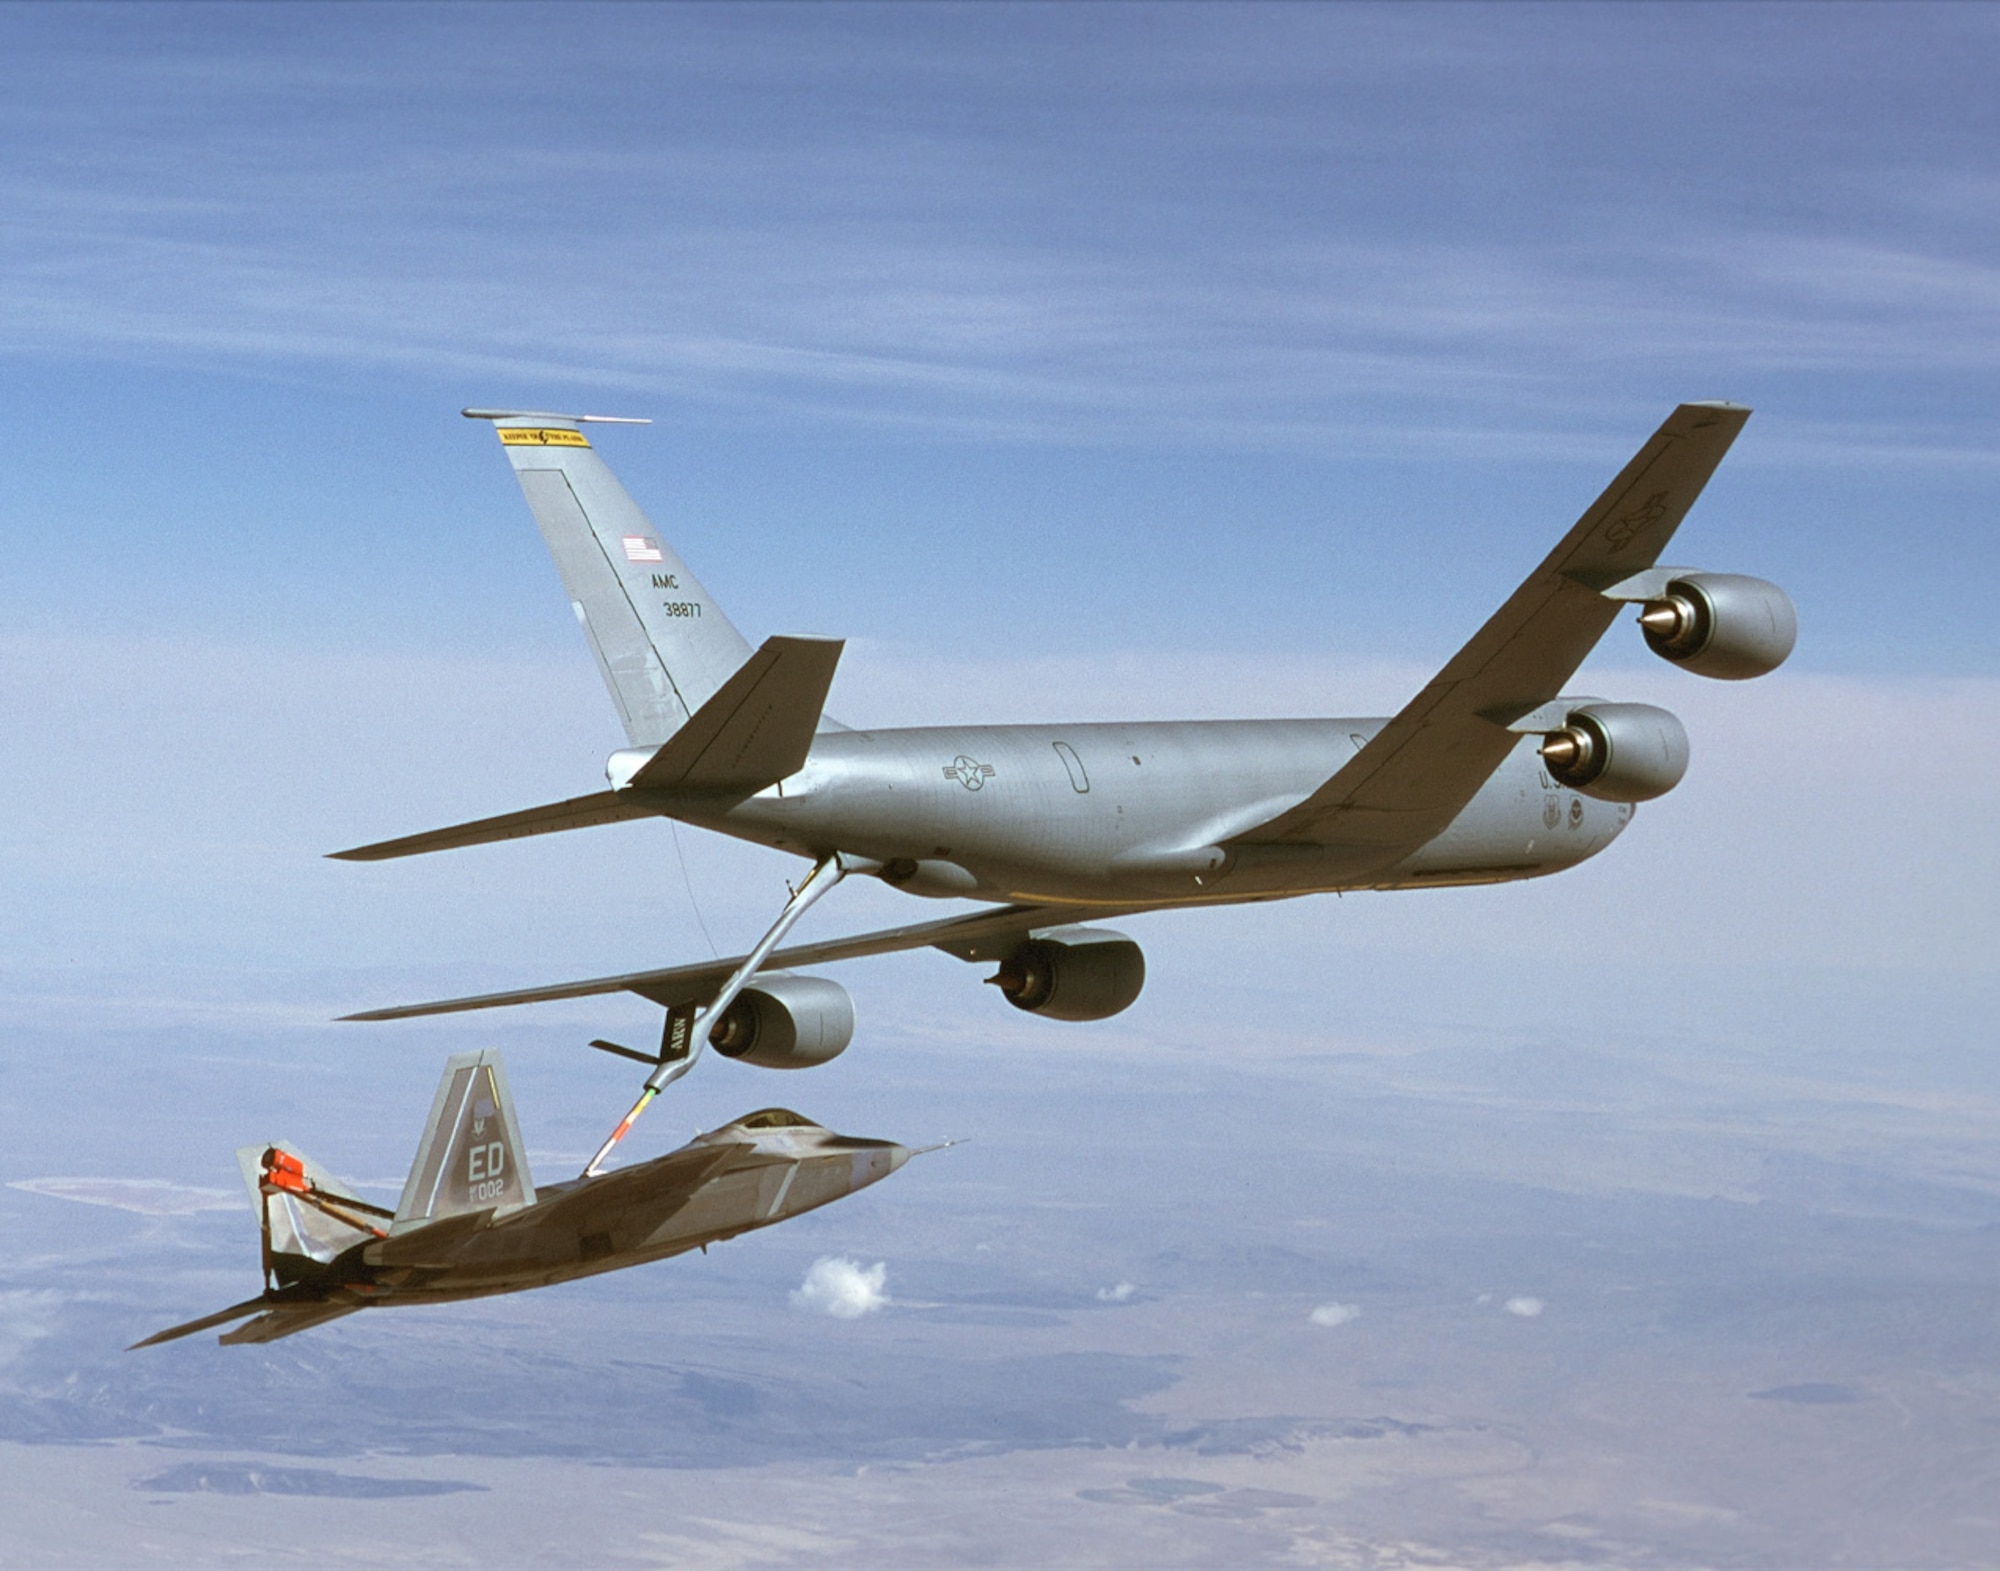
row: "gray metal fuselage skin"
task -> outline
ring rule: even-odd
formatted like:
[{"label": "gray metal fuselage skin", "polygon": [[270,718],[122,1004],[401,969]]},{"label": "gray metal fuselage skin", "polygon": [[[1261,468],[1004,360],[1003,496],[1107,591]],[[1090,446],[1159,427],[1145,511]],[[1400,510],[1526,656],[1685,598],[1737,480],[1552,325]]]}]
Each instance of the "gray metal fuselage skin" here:
[{"label": "gray metal fuselage skin", "polygon": [[889,865],[914,862],[918,870],[900,882],[913,894],[1131,907],[1217,904],[1359,888],[1407,888],[1510,880],[1558,872],[1604,849],[1632,819],[1632,806],[1595,800],[1557,786],[1542,766],[1535,737],[1526,736],[1447,828],[1412,854],[1364,846],[1227,844],[1305,800],[1386,723],[1369,718],[836,730],[819,733],[803,770],[751,796],[701,802],[679,794],[660,810],[690,824],[796,853],[819,856],[834,850]]},{"label": "gray metal fuselage skin", "polygon": [[800,1215],[860,1190],[898,1170],[912,1153],[894,1142],[845,1137],[804,1121],[790,1127],[747,1130],[741,1121],[705,1135],[675,1152],[634,1166],[539,1188],[535,1203],[506,1211],[456,1216],[355,1248],[325,1268],[326,1296],[380,1305],[445,1302],[531,1289],[664,1259]]}]

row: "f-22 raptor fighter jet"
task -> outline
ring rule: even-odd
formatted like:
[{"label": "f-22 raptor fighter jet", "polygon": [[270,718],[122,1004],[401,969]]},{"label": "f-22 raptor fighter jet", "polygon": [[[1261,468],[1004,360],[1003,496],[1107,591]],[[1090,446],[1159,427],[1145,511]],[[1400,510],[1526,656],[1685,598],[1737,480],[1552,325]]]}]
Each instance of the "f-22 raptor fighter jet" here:
[{"label": "f-22 raptor fighter jet", "polygon": [[773,1108],[749,1114],[654,1160],[537,1189],[531,1178],[500,1056],[491,1051],[456,1055],[449,1061],[399,1204],[393,1211],[367,1202],[290,1144],[244,1147],[237,1156],[262,1224],[265,1289],[259,1296],[146,1338],[141,1348],[254,1316],[219,1339],[224,1344],[269,1342],[370,1307],[459,1300],[524,1290],[670,1257],[811,1211],[886,1178],[914,1153],[893,1142],[842,1137],[789,1110]]},{"label": "f-22 raptor fighter jet", "polygon": [[[841,642],[781,635],[753,648],[617,481],[584,432],[600,417],[466,409],[495,428],[623,720],[630,747],[610,755],[605,791],[337,853],[362,862],[660,815],[806,857],[813,865],[758,946],[734,958],[366,1012],[350,1019],[387,1019],[627,991],[667,1007],[662,1043],[633,1116],[708,1045],[752,1063],[790,1069],[825,1061],[848,1045],[854,1017],[844,988],[793,969],[922,946],[997,968],[988,977],[1014,1007],[1054,1020],[1104,1019],[1135,1001],[1146,973],[1139,945],[1101,922],[1150,910],[1267,901],[1332,891],[1428,889],[1547,876],[1606,848],[1631,822],[1635,805],[1673,789],[1689,763],[1687,732],[1666,709],[1564,692],[1579,666],[1626,607],[1653,653],[1693,674],[1734,681],[1770,672],[1791,653],[1797,628],[1793,604],[1778,585],[1748,576],[1661,565],[1662,553],[1751,413],[1727,402],[1680,405],[1460,651],[1393,717],[851,729],[823,713]],[[853,873],[917,896],[988,901],[987,910],[847,938],[777,947],[808,906]]]}]

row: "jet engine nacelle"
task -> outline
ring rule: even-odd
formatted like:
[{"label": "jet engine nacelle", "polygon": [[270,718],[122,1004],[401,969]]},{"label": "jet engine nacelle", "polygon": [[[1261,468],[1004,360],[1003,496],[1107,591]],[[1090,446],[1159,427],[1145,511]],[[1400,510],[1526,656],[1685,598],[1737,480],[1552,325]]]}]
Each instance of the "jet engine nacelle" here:
[{"label": "jet engine nacelle", "polygon": [[1764,675],[1784,662],[1796,644],[1797,622],[1795,607],[1784,589],[1766,580],[1735,574],[1691,573],[1669,580],[1663,595],[1645,602],[1640,621],[1648,645],[1660,656],[1697,674],[1722,680],[1741,680]]},{"label": "jet engine nacelle", "polygon": [[1663,795],[1681,781],[1689,762],[1689,741],[1682,723],[1670,712],[1645,704],[1600,703],[1581,706],[1569,712],[1564,728],[1546,735],[1539,752],[1551,778],[1588,797],[1631,804]]},{"label": "jet engine nacelle", "polygon": [[1140,945],[1114,930],[1066,926],[1033,937],[1008,956],[990,982],[998,986],[1014,1007],[1049,1018],[1074,1021],[1103,1019],[1123,1011],[1135,1001],[1143,987],[1146,969]]},{"label": "jet engine nacelle", "polygon": [[754,983],[743,990],[711,1032],[709,1042],[720,1055],[770,1069],[798,1069],[820,1065],[839,1055],[852,1039],[856,1022],[852,1000],[845,987],[828,979],[784,973],[760,974]]}]

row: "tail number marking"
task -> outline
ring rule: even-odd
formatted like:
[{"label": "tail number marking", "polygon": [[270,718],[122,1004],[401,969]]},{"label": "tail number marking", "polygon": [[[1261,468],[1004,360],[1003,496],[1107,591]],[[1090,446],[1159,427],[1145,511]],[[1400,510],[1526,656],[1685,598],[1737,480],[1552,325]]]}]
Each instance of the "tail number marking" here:
[{"label": "tail number marking", "polygon": [[670,618],[699,618],[702,613],[701,603],[689,601],[671,602],[664,601],[659,605],[662,614]]},{"label": "tail number marking", "polygon": [[506,1186],[506,1151],[503,1143],[494,1142],[472,1146],[468,1153],[468,1189],[472,1199],[481,1201],[499,1198]]}]

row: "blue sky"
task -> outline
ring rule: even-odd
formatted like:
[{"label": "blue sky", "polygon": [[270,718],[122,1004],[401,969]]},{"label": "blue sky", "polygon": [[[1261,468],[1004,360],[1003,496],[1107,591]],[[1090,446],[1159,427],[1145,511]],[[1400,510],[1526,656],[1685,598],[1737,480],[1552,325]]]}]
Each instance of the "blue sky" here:
[{"label": "blue sky", "polygon": [[[1698,684],[1611,638],[1581,685],[1674,708],[1690,722],[1695,770],[1597,863],[1536,885],[1148,919],[1149,992],[1127,1017],[1068,1033],[1000,1011],[969,969],[926,955],[853,967],[864,1033],[848,1057],[800,1082],[710,1063],[633,1140],[650,1150],[774,1097],[864,1134],[978,1136],[960,1166],[910,1168],[897,1193],[705,1277],[652,1277],[548,1310],[395,1332],[419,1363],[470,1323],[534,1351],[574,1313],[640,1319],[669,1291],[757,1327],[701,1355],[733,1379],[818,1356],[782,1303],[815,1249],[854,1250],[970,1326],[997,1238],[1022,1301],[1242,1243],[1370,1254],[1381,1215],[1420,1217],[1396,1291],[1546,1292],[1486,1263],[1487,1205],[1520,1217],[1520,1260],[1557,1260],[1572,1199],[1660,1274],[1645,1239],[1709,1225],[1647,1208],[1723,1197],[1772,1233],[1686,1264],[1815,1301],[1775,1240],[1891,1215],[1919,1239],[1845,1233],[1866,1281],[2000,1199],[1991,935],[2000,925],[2000,639],[1991,610],[2000,348],[2000,14],[1986,7],[1678,6],[67,6],[0,9],[0,410],[11,438],[0,593],[0,1103],[20,1135],[1,1180],[77,1175],[228,1185],[228,1148],[278,1122],[339,1171],[397,1170],[444,1052],[493,1040],[509,1048],[532,1146],[588,1148],[631,1089],[576,1044],[651,1026],[626,1002],[370,1031],[326,1022],[367,1004],[690,959],[755,937],[792,862],[644,824],[373,868],[324,863],[327,849],[593,789],[619,731],[504,461],[464,404],[651,415],[600,449],[745,630],[849,636],[833,709],[862,723],[1391,711],[1452,652],[1678,400],[1728,397],[1758,411],[1676,544],[1677,559],[1782,581],[1802,609],[1798,656],[1764,683]],[[107,1368],[100,1344],[230,1299],[251,1261],[240,1218],[72,1222],[59,1199],[0,1190],[20,1244],[0,1290],[0,1446],[30,1386]],[[1152,1350],[1178,1363],[1189,1413],[1216,1387],[1285,1390],[1308,1307],[1358,1295],[1370,1357],[1418,1359],[1393,1313],[1316,1254],[1322,1289],[1217,1269],[1198,1304],[1140,1282]],[[1276,1106],[1321,1118],[1331,1185],[1423,1183],[1355,1221],[1334,1197],[1285,1235],[1262,1200],[1295,1186],[1256,1123]],[[1853,1375],[1832,1331],[1809,1375],[1902,1394],[1950,1386],[1915,1350]],[[1841,1518],[1865,1560],[1948,1560],[1888,1503]],[[1753,1316],[1717,1342],[1673,1344],[1692,1369],[1745,1369],[1786,1339]],[[908,901],[851,884],[809,918],[815,933],[909,918]],[[1275,1302],[1292,1330],[1211,1366],[1211,1342]],[[1590,1358],[1549,1355],[1557,1418],[1592,1409]],[[1042,1498],[1050,1484],[937,1475],[954,1499]],[[1524,1386],[1463,1418],[1531,1432]],[[385,1345],[344,1329],[324,1344],[344,1371]],[[107,1301],[98,1267],[138,1258],[151,1274]],[[1075,1186],[1100,1186],[1101,1217],[1061,1221]],[[147,1379],[229,1379],[230,1364],[188,1363]],[[951,1358],[1019,1355],[1003,1328]]]},{"label": "blue sky", "polygon": [[105,526],[210,627],[271,631],[258,610],[284,573],[311,570],[325,593],[283,607],[286,631],[390,640],[410,607],[383,538],[431,541],[433,573],[468,535],[421,525],[445,511],[525,574],[539,564],[497,531],[488,454],[448,420],[460,402],[593,401],[662,421],[619,460],[750,622],[788,618],[838,557],[844,627],[928,636],[955,627],[1090,650],[1179,639],[1191,573],[1206,641],[1238,649],[1387,641],[1429,659],[1677,399],[1725,395],[1762,411],[1708,507],[1745,563],[1785,575],[1809,607],[1806,658],[1822,668],[1991,672],[1977,579],[1992,458],[1994,357],[1992,17],[1980,8],[1121,9],[1117,8],[89,9],[10,14],[5,122],[28,157],[9,161],[0,342],[15,359],[11,416],[38,421],[59,460],[22,503],[61,520],[47,566],[83,573]]}]

